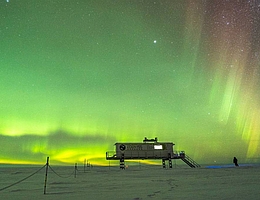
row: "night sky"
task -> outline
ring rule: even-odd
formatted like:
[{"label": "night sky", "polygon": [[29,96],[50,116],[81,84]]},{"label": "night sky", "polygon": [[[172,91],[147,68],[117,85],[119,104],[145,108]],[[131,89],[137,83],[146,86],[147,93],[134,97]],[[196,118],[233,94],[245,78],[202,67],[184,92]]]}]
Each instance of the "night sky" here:
[{"label": "night sky", "polygon": [[47,156],[55,163],[66,163],[83,162],[84,158],[95,164],[108,164],[105,160],[105,151],[114,149],[114,142],[142,142],[144,137],[152,138],[157,137],[159,141],[175,142],[175,150],[182,150],[199,163],[231,163],[234,156],[241,162],[260,162],[260,0],[69,0],[0,0],[0,149],[0,163],[44,163]]}]

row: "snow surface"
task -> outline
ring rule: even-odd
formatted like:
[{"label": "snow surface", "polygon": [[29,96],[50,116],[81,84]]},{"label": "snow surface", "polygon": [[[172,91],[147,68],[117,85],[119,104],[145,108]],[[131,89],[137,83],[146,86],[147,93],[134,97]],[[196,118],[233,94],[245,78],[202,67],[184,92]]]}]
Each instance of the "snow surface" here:
[{"label": "snow surface", "polygon": [[48,170],[48,177],[47,181],[46,194],[43,194],[46,169],[45,167],[31,177],[11,187],[2,189],[17,182],[31,175],[42,167],[20,167],[14,166],[4,167],[0,167],[0,198],[5,200],[22,199],[26,200],[31,199],[43,200],[50,199],[74,200],[83,199],[128,199],[132,200],[145,199],[260,199],[260,166],[248,166],[235,167],[231,166],[215,167],[214,166],[197,168],[189,168],[185,166],[175,166],[171,169],[164,169],[160,166],[137,165],[135,166],[130,166],[125,170],[120,170],[119,166],[115,167],[99,167],[87,168],[84,173],[83,167],[79,166],[75,177],[74,165],[70,167],[52,166]]}]

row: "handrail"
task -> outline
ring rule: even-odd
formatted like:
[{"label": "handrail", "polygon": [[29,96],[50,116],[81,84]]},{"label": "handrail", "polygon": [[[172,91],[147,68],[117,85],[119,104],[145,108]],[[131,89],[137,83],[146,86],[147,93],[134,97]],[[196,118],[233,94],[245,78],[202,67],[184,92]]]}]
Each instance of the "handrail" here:
[{"label": "handrail", "polygon": [[[170,157],[165,156],[161,153],[163,152],[155,152],[154,150],[153,154],[151,154],[147,155],[142,153],[141,155],[139,151],[135,152],[131,152],[126,155],[128,155],[126,159],[160,159],[180,159],[185,158],[185,152],[183,151],[174,151],[171,155]],[[109,160],[119,160],[120,158],[116,153],[115,151],[107,151],[106,154],[106,159]],[[152,152],[151,150],[150,154]]]},{"label": "handrail", "polygon": [[185,158],[184,156],[183,160],[187,160],[189,163],[195,167],[202,167],[190,157],[186,154],[185,153]]}]

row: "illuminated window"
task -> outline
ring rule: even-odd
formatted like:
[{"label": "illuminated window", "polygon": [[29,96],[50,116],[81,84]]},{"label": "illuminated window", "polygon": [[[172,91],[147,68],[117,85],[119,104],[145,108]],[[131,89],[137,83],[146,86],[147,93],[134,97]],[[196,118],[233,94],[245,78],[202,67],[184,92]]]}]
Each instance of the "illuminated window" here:
[{"label": "illuminated window", "polygon": [[163,146],[161,145],[154,145],[154,149],[163,149]]}]

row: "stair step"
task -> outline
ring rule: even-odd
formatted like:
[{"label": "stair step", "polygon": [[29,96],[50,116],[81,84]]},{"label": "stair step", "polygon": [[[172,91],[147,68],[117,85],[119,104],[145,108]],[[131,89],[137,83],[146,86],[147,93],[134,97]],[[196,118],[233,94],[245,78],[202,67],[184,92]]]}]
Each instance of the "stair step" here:
[{"label": "stair step", "polygon": [[184,161],[184,162],[192,168],[200,167],[201,166],[197,163],[186,154],[185,153],[185,157],[181,159]]}]

